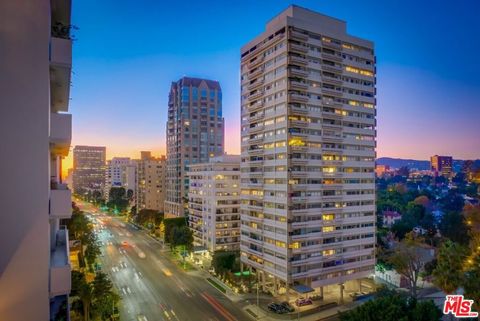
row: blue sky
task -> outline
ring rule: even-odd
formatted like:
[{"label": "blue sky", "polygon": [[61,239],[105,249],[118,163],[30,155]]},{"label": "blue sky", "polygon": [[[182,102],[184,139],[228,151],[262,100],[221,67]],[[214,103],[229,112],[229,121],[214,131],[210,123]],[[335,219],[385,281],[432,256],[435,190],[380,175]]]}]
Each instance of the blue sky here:
[{"label": "blue sky", "polygon": [[[228,152],[239,153],[239,51],[241,46],[264,30],[265,23],[293,2],[287,1],[181,1],[73,0],[73,24],[79,27],[75,32],[73,77],[71,108],[74,119],[74,131],[73,144],[107,145],[109,157],[120,155],[135,156],[141,150],[152,150],[158,154],[164,151],[167,100],[170,83],[185,75],[219,80],[223,89],[223,102],[228,140],[226,147]],[[375,41],[377,59],[378,139],[378,156],[407,157],[425,159],[435,153],[452,155],[457,158],[480,158],[480,64],[477,57],[480,51],[480,1],[328,1],[297,1],[292,3],[347,21],[348,33]]]}]

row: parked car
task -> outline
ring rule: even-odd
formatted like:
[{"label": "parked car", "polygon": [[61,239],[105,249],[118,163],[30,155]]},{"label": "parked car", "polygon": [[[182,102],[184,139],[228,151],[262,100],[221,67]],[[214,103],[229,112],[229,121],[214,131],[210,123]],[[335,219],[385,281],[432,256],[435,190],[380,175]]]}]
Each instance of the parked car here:
[{"label": "parked car", "polygon": [[295,303],[298,307],[305,306],[305,305],[309,305],[313,304],[312,300],[308,298],[300,298],[296,300]]},{"label": "parked car", "polygon": [[291,303],[288,302],[286,301],[279,304],[288,312],[294,312],[295,310],[293,306],[289,304]]},{"label": "parked car", "polygon": [[279,314],[282,314],[288,312],[283,306],[277,303],[271,302],[273,303],[268,304],[267,308],[268,308],[269,311]]}]

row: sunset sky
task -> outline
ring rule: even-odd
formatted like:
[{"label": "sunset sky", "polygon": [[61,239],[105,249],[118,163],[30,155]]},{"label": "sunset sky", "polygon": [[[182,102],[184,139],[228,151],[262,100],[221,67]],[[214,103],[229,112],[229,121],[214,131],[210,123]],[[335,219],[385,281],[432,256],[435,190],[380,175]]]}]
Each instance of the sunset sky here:
[{"label": "sunset sky", "polygon": [[[265,23],[288,6],[292,1],[168,1],[82,0],[73,2],[73,22],[79,29],[75,31],[71,101],[70,109],[73,116],[73,146],[78,144],[107,146],[107,158],[114,156],[138,157],[141,150],[151,150],[157,155],[165,153],[165,129],[169,84],[183,76],[202,77],[220,81],[223,91],[223,105],[226,128],[226,152],[240,153],[240,112],[239,57],[240,47],[265,29]],[[425,159],[434,154],[446,154],[465,159],[480,158],[480,65],[477,58],[480,48],[480,2],[476,0],[458,1],[351,1],[294,1],[298,5],[347,21],[348,33],[375,41],[377,61],[378,143],[378,156]],[[71,152],[64,168],[71,167]]]}]

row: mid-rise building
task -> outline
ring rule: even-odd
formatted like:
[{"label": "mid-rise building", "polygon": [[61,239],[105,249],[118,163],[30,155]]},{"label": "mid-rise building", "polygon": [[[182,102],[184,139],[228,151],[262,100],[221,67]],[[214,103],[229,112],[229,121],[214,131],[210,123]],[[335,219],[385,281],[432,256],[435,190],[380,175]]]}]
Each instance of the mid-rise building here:
[{"label": "mid-rise building", "polygon": [[343,296],[345,287],[358,285],[358,280],[374,273],[375,257],[375,190],[376,104],[374,44],[370,41],[347,34],[346,22],[296,6],[291,6],[267,23],[265,31],[241,48],[241,222],[241,262],[256,271],[263,289],[282,294],[297,285],[307,286],[323,294],[324,287]]},{"label": "mid-rise building", "polygon": [[189,183],[186,174],[189,165],[208,162],[209,158],[224,154],[224,120],[222,116],[222,94],[219,82],[211,80],[185,77],[172,83],[169,95],[168,110],[168,117],[166,133],[167,145],[167,191],[165,207],[165,215],[170,216],[183,216],[188,214],[187,200]]},{"label": "mid-rise building", "polygon": [[150,152],[141,152],[141,159],[137,161],[137,186],[135,194],[136,206],[137,211],[144,209],[150,209],[157,210],[164,213],[164,207],[166,187],[166,160],[164,156],[157,158],[152,156]]},{"label": "mid-rise building", "polygon": [[103,195],[105,200],[108,201],[110,189],[113,187],[125,187],[125,182],[122,180],[125,176],[124,168],[132,163],[129,157],[115,157],[107,161],[104,179],[103,190]]},{"label": "mid-rise building", "polygon": [[435,177],[436,176],[440,175],[445,177],[446,178],[451,178],[453,173],[452,168],[453,160],[451,156],[441,156],[435,155],[431,157],[431,169],[434,173]]},{"label": "mid-rise building", "polygon": [[68,232],[62,220],[70,218],[72,213],[71,194],[62,175],[62,159],[69,154],[72,132],[72,116],[69,112],[70,85],[72,62],[72,41],[70,35],[71,2],[67,0],[45,1],[0,1],[1,50],[0,93],[1,100],[0,133],[3,138],[0,144],[1,156],[0,176],[5,183],[1,185],[2,207],[0,218],[0,315],[1,321],[69,320],[69,307],[68,298],[71,288]]},{"label": "mid-rise building", "polygon": [[73,150],[73,189],[75,194],[81,194],[95,190],[103,192],[106,156],[106,147],[94,146],[84,146],[76,145]]},{"label": "mid-rise building", "polygon": [[240,239],[240,155],[224,155],[211,158],[208,163],[196,164],[190,165],[190,169],[187,175],[190,184],[189,191],[189,225],[193,233],[195,244],[204,247],[211,252],[219,250],[238,250]]}]

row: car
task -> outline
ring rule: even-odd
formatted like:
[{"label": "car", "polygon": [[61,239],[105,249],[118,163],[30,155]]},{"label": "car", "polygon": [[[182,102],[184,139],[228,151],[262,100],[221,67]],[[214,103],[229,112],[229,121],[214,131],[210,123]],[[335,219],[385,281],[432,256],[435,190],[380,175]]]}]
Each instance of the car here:
[{"label": "car", "polygon": [[295,302],[295,304],[299,307],[307,305],[309,305],[313,304],[313,301],[311,299],[307,298],[298,298]]},{"label": "car", "polygon": [[289,302],[285,301],[279,304],[288,312],[294,312],[295,310],[293,306],[292,305],[291,306]]},{"label": "car", "polygon": [[268,304],[267,307],[269,311],[279,314],[287,313],[288,311],[280,304],[272,302],[273,303]]}]

